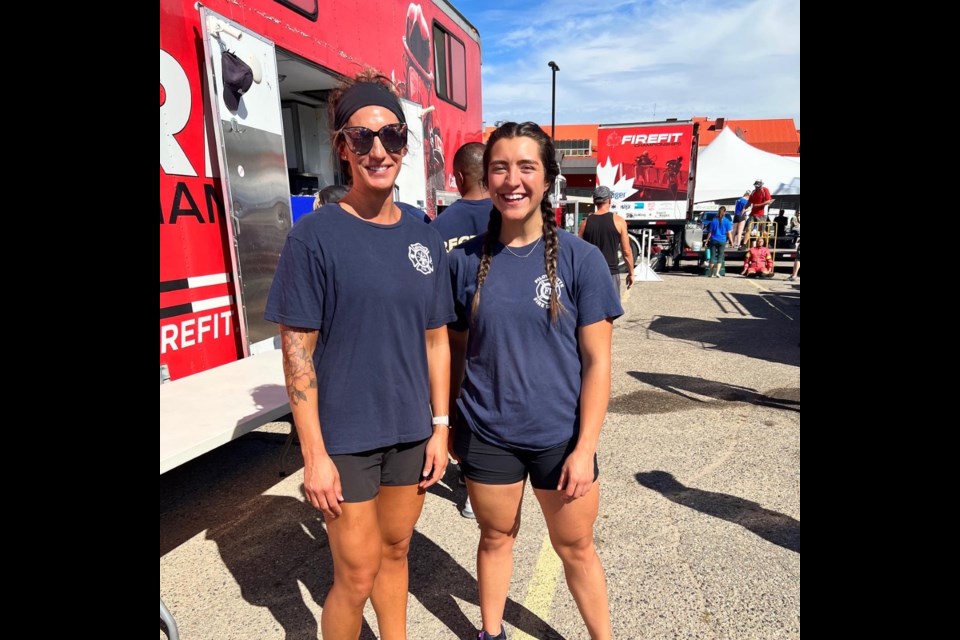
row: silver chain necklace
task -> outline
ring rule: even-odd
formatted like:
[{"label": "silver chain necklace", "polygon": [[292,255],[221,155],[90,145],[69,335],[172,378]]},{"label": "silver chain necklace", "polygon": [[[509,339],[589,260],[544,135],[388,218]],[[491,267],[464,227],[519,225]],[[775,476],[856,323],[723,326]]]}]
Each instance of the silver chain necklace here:
[{"label": "silver chain necklace", "polygon": [[524,259],[529,257],[537,247],[544,236],[540,236],[537,240],[533,247],[529,250],[527,254],[523,255],[518,254],[513,251],[508,245],[504,245],[504,249],[512,255],[519,258]]}]

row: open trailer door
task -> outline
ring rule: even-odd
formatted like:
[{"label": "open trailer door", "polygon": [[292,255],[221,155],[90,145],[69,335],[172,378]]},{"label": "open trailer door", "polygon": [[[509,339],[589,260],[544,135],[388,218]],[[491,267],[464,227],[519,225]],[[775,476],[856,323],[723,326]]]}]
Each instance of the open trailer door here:
[{"label": "open trailer door", "polygon": [[422,120],[423,108],[418,104],[405,99],[401,99],[402,107],[408,128],[407,152],[402,161],[402,168],[397,178],[398,199],[403,202],[417,206],[424,211],[428,210],[425,158]]},{"label": "open trailer door", "polygon": [[263,319],[266,299],[281,249],[292,224],[289,185],[284,143],[276,56],[273,42],[204,7],[200,7],[211,122],[216,137],[217,155],[228,229],[244,356],[273,348],[276,326]]}]

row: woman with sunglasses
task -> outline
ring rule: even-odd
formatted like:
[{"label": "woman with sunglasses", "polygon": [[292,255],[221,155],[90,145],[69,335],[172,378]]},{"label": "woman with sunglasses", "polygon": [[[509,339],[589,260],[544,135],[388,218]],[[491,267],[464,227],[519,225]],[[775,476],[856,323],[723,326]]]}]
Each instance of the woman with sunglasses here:
[{"label": "woman with sunglasses", "polygon": [[558,228],[548,198],[559,171],[552,142],[537,124],[509,122],[499,127],[490,137],[483,155],[484,179],[493,205],[486,233],[464,243],[451,252],[451,268],[458,319],[451,327],[452,362],[467,362],[457,404],[460,418],[455,427],[453,451],[467,479],[468,492],[480,529],[477,569],[482,626],[478,640],[504,640],[502,620],[512,572],[514,543],[519,530],[522,498],[528,476],[542,510],[553,546],[562,561],[568,586],[593,640],[607,640],[612,636],[604,572],[593,543],[593,529],[599,506],[597,447],[610,392],[612,321],[623,313],[606,261],[596,247]]},{"label": "woman with sunglasses", "polygon": [[393,202],[393,190],[406,148],[407,127],[401,105],[384,78],[366,76],[331,97],[334,150],[352,173],[352,187],[339,203],[326,205],[303,219],[289,233],[268,298],[265,317],[280,324],[286,384],[304,458],[304,492],[307,500],[324,514],[333,561],[334,581],[323,606],[321,625],[325,640],[355,639],[360,635],[363,607],[369,597],[377,614],[380,639],[405,639],[408,580],[407,556],[412,533],[423,506],[425,490],[441,478],[447,465],[449,357],[446,323],[455,318],[444,243],[437,231],[401,212]]}]

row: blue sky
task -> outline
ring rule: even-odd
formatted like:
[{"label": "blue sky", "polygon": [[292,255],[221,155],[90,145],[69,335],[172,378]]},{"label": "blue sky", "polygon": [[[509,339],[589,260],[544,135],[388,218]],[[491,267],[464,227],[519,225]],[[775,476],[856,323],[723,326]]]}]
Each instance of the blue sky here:
[{"label": "blue sky", "polygon": [[483,119],[488,126],[499,120],[551,122],[551,59],[557,63],[556,122],[562,124],[633,122],[697,116],[757,119],[792,118],[800,126],[800,0],[637,0],[600,3],[581,0],[485,0],[451,0],[480,32],[483,58]]}]

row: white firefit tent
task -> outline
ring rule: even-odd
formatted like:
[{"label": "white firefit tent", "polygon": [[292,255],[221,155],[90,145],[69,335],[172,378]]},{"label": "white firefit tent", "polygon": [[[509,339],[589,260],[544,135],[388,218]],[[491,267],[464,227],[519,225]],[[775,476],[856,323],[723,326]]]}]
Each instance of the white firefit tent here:
[{"label": "white firefit tent", "polygon": [[707,202],[740,197],[746,190],[751,189],[755,180],[762,179],[772,195],[798,195],[800,191],[800,159],[781,156],[758,149],[743,141],[730,128],[725,128],[713,142],[699,151],[695,191],[695,202]]}]

